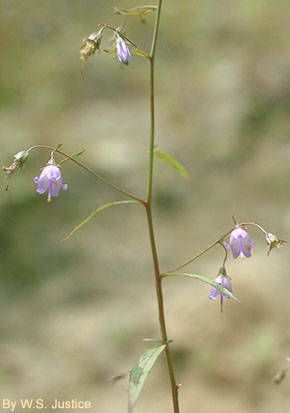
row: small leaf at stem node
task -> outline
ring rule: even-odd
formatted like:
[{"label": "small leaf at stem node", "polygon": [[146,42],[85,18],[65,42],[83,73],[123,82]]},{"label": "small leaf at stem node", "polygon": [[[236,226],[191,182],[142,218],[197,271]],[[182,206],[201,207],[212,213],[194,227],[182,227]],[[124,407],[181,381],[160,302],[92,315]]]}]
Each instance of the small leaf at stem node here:
[{"label": "small leaf at stem node", "polygon": [[151,370],[160,354],[164,351],[166,345],[161,345],[161,346],[154,348],[149,349],[143,354],[138,362],[131,370],[129,376],[129,397],[128,412],[130,413],[133,411],[133,407],[137,400],[144,386],[146,380]]},{"label": "small leaf at stem node", "polygon": [[189,174],[183,165],[173,157],[167,153],[159,150],[154,150],[154,156],[159,159],[163,160],[165,162],[172,168],[177,172],[183,177],[187,179],[190,179],[190,175]]}]

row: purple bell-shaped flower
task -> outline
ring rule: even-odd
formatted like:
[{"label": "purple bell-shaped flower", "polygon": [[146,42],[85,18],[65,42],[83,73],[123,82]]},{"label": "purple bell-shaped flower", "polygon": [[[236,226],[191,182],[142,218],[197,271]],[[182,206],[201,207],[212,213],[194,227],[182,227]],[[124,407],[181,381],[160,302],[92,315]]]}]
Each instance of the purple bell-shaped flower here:
[{"label": "purple bell-shaped flower", "polygon": [[37,185],[36,191],[38,194],[42,194],[46,192],[49,194],[47,199],[49,203],[52,197],[57,197],[61,189],[65,190],[68,188],[68,184],[63,184],[61,171],[60,168],[55,165],[54,161],[49,161],[48,166],[44,167],[39,177],[34,177],[34,181]]},{"label": "purple bell-shaped flower", "polygon": [[240,227],[237,227],[236,229],[232,231],[230,235],[229,241],[230,242],[226,243],[226,247],[231,250],[234,259],[238,258],[239,257],[250,257],[252,253],[252,249],[254,245],[253,241],[251,240],[250,236],[247,231],[246,231]]}]

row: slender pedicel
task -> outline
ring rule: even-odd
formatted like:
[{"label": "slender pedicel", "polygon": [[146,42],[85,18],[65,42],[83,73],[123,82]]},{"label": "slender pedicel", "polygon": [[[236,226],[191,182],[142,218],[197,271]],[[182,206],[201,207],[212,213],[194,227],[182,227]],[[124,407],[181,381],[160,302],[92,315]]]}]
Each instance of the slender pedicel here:
[{"label": "slender pedicel", "polygon": [[70,160],[83,169],[88,173],[94,177],[96,179],[102,182],[116,191],[128,197],[137,201],[143,205],[145,204],[145,201],[126,190],[114,184],[105,178],[95,172],[90,168],[72,156],[63,151],[58,148],[54,148],[50,146],[44,145],[37,145],[30,147],[27,151],[28,153],[32,151],[32,150],[43,149],[47,149],[55,152],[60,154],[66,158]]}]

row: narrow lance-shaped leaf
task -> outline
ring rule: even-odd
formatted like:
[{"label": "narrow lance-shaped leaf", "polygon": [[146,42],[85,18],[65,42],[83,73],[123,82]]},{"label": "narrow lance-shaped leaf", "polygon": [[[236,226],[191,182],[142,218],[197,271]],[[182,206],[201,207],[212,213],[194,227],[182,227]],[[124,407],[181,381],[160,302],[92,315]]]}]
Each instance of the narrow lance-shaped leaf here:
[{"label": "narrow lance-shaped leaf", "polygon": [[[70,155],[70,157],[75,158],[77,158],[81,156],[86,150],[84,149],[82,150],[77,152]],[[65,158],[59,162],[59,166],[60,165],[69,160],[71,159],[67,157]]]},{"label": "narrow lance-shaped leaf", "polygon": [[213,279],[212,278],[201,275],[185,273],[168,273],[161,275],[164,277],[175,277],[182,276],[196,279],[210,285],[211,286],[217,289],[221,292],[225,294],[230,298],[235,300],[236,301],[240,301],[233,293],[224,287],[223,287],[219,284]]},{"label": "narrow lance-shaped leaf", "polygon": [[138,48],[134,49],[135,48],[131,49],[131,53],[135,55],[143,57],[148,58],[148,54],[143,50]]},{"label": "narrow lance-shaped leaf", "polygon": [[187,179],[191,178],[189,174],[183,165],[173,157],[167,153],[162,151],[156,150],[155,149],[154,154],[155,157],[164,161],[182,176]]},{"label": "narrow lance-shaped leaf", "polygon": [[130,372],[129,379],[129,413],[131,413],[134,405],[136,402],[142,390],[147,377],[155,363],[158,357],[164,350],[166,346],[163,345],[155,348],[149,349],[143,354],[138,363],[134,366]]},{"label": "narrow lance-shaped leaf", "polygon": [[148,342],[152,342],[159,343],[161,344],[162,342],[163,341],[159,338],[160,339],[156,338],[145,338],[141,341]]},{"label": "narrow lance-shaped leaf", "polygon": [[134,200],[125,200],[123,201],[116,201],[105,204],[97,208],[87,217],[72,229],[66,237],[64,237],[62,241],[66,241],[86,224],[92,220],[98,213],[106,209],[116,205],[131,204],[138,204],[138,202]]}]

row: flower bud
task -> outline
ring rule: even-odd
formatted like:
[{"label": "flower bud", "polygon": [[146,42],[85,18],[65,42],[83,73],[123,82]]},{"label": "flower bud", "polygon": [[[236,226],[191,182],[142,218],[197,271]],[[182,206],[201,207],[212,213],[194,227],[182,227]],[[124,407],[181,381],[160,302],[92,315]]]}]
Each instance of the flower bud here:
[{"label": "flower bud", "polygon": [[131,57],[131,54],[128,46],[124,39],[118,35],[117,35],[116,39],[116,43],[117,55],[119,62],[124,64],[127,65],[128,65]]}]

